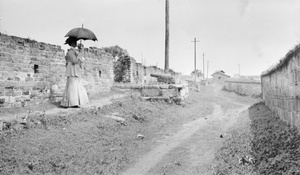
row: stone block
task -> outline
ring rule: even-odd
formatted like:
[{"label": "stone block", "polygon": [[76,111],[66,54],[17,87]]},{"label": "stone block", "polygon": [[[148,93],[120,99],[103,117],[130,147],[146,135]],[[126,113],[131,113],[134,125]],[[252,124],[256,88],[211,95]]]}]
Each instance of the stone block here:
[{"label": "stone block", "polygon": [[6,101],[5,97],[1,96],[3,97],[0,97],[0,104],[2,104],[6,102]]},{"label": "stone block", "polygon": [[149,97],[155,97],[163,95],[162,94],[161,90],[157,88],[158,89],[144,89],[144,88],[140,90],[142,96]]},{"label": "stone block", "polygon": [[30,82],[34,80],[34,79],[30,77],[26,77],[25,80],[26,82]]},{"label": "stone block", "polygon": [[10,96],[6,98],[6,101],[9,103],[15,103],[16,101],[14,96]]},{"label": "stone block", "polygon": [[15,96],[21,96],[22,94],[22,92],[23,91],[19,90],[14,92],[15,94]]},{"label": "stone block", "polygon": [[184,98],[188,96],[189,95],[189,91],[188,86],[184,87],[179,91],[179,96],[182,98]]},{"label": "stone block", "polygon": [[23,101],[23,98],[20,96],[16,96],[15,99],[16,103],[17,102]]},{"label": "stone block", "polygon": [[7,91],[3,94],[6,96],[15,96],[15,95],[14,91]]},{"label": "stone block", "polygon": [[178,90],[176,89],[163,89],[161,90],[162,94],[161,92],[162,95],[160,96],[165,97],[177,97],[178,95]]}]

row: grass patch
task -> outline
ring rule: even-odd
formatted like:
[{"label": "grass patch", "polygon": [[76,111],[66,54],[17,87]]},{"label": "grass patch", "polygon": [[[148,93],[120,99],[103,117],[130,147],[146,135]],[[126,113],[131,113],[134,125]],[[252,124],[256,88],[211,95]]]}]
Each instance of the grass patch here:
[{"label": "grass patch", "polygon": [[212,169],[212,174],[220,175],[235,174],[252,174],[252,167],[250,162],[241,162],[242,158],[247,160],[247,157],[251,157],[251,146],[250,121],[246,112],[243,112],[238,120],[237,125],[229,130],[227,136],[224,141],[222,146],[215,154],[215,158],[213,162]]},{"label": "grass patch", "polygon": [[254,167],[254,171],[260,174],[300,174],[300,136],[296,127],[290,125],[282,120],[277,116],[276,116],[262,103],[258,103],[250,108],[249,112],[251,121],[251,132],[253,135],[252,145],[252,149],[253,155],[257,161]]},{"label": "grass patch", "polygon": [[[230,131],[229,138],[224,143],[220,150],[215,155],[215,159],[213,169],[214,174],[283,174],[300,174],[300,136],[297,128],[285,122],[275,115],[261,102],[254,105],[249,108],[249,113],[250,123],[237,122],[240,124]],[[242,157],[248,160],[249,157],[253,157],[254,163],[247,162],[241,163],[240,161]]]},{"label": "grass patch", "polygon": [[[151,148],[152,143],[159,131],[167,125],[176,127],[173,121],[174,117],[170,115],[165,115],[165,110],[174,110],[182,107],[161,102],[147,102],[134,95],[128,97],[116,100],[112,104],[102,107],[90,109],[83,109],[77,113],[63,114],[44,116],[44,114],[33,114],[28,117],[28,125],[26,129],[16,130],[6,130],[0,132],[0,174],[75,174],[108,174],[112,175],[117,174],[134,162],[138,157]],[[126,125],[108,117],[110,115],[116,115],[126,120]],[[146,137],[142,139],[137,138],[137,134],[142,134]],[[161,123],[162,119],[166,119],[169,123]]]}]

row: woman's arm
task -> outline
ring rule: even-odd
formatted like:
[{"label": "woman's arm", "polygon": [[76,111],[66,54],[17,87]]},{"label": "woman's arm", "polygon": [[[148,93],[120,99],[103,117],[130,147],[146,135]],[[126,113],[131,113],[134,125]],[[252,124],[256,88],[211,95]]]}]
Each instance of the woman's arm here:
[{"label": "woman's arm", "polygon": [[82,63],[85,59],[83,56],[84,49],[84,45],[80,43],[80,44],[77,45],[77,46],[79,50],[78,58]]},{"label": "woman's arm", "polygon": [[69,61],[74,65],[79,63],[80,61],[78,58],[78,53],[76,53],[76,51],[72,49],[70,49],[67,54],[68,54]]}]

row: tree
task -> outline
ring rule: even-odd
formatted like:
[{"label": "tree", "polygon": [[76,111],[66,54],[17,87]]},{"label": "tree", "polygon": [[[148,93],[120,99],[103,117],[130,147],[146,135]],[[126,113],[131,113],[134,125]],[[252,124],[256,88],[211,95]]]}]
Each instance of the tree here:
[{"label": "tree", "polygon": [[128,56],[123,56],[125,57],[120,57],[114,64],[114,81],[117,82],[127,82],[131,80],[127,80],[124,76],[126,75],[126,70],[129,70],[130,68],[131,58]]},{"label": "tree", "polygon": [[103,48],[104,51],[111,54],[113,56],[114,60],[115,61],[116,61],[120,58],[122,58],[126,56],[129,56],[128,52],[127,51],[127,50],[122,48],[117,45],[116,46],[106,47]]},{"label": "tree", "polygon": [[169,71],[168,72],[172,75],[176,75],[176,73],[173,69],[169,69]]},{"label": "tree", "polygon": [[114,80],[116,82],[122,82],[129,81],[124,78],[127,69],[128,71],[130,67],[130,57],[126,49],[121,48],[120,46],[116,45],[117,46],[105,47],[103,49],[104,51],[112,55],[114,59]]},{"label": "tree", "polygon": [[203,77],[203,74],[201,70],[195,69],[197,70],[195,70],[191,72],[191,76],[195,76],[195,73],[197,77]]}]

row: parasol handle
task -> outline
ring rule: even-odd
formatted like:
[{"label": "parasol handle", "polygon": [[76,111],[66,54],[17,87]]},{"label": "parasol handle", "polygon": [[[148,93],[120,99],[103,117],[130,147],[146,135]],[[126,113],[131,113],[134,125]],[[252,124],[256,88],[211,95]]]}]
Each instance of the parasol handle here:
[{"label": "parasol handle", "polygon": [[[82,39],[80,39],[80,44],[82,44]],[[82,29],[83,27],[83,22],[82,24]]]},{"label": "parasol handle", "polygon": [[[80,39],[80,46],[82,46],[82,39]],[[83,29],[83,25],[82,23],[82,27]],[[83,48],[78,49],[81,50]]]}]

